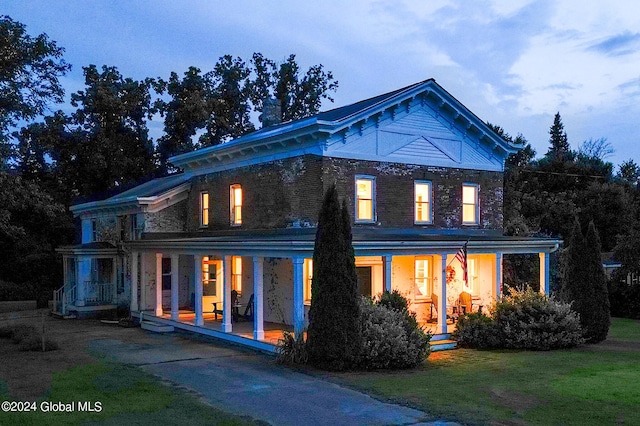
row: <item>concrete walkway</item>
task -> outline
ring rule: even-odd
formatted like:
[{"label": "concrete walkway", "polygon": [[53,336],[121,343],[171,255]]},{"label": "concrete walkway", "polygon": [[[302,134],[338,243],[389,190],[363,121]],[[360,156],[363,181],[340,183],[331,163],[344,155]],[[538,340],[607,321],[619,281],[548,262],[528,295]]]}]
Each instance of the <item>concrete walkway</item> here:
[{"label": "concrete walkway", "polygon": [[426,413],[398,405],[380,402],[367,395],[312,376],[296,372],[275,363],[273,358],[241,348],[224,345],[209,341],[200,341],[176,335],[157,335],[141,331],[147,335],[139,343],[105,339],[91,341],[89,348],[121,362],[137,365],[146,371],[176,384],[198,392],[213,406],[227,412],[245,415],[276,425],[408,425],[421,424],[444,425],[453,423],[433,422]]}]

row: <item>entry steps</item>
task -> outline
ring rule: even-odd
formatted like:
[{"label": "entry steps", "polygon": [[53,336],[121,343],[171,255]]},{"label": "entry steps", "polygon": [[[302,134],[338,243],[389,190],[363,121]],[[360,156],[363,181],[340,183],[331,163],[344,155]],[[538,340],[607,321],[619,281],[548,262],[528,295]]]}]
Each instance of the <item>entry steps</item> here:
[{"label": "entry steps", "polygon": [[432,352],[442,351],[456,349],[457,347],[457,342],[451,339],[449,333],[443,334],[434,335],[431,339],[430,343]]},{"label": "entry steps", "polygon": [[157,333],[169,333],[174,331],[174,327],[170,325],[166,325],[157,323],[151,321],[143,320],[141,323],[141,328],[145,330],[151,331]]}]

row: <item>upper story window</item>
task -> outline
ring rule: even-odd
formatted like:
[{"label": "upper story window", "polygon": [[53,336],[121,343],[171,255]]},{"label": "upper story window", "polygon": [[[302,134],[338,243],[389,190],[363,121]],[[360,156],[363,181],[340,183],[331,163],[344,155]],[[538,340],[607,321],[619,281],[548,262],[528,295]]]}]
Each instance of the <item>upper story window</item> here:
[{"label": "upper story window", "polygon": [[303,266],[304,286],[304,301],[309,304],[311,300],[311,290],[313,274],[313,259],[308,258],[304,260]]},{"label": "upper story window", "polygon": [[432,223],[432,185],[430,181],[415,181],[414,186],[414,203],[415,217],[414,219],[416,224],[427,224]]},{"label": "upper story window", "polygon": [[462,223],[468,225],[474,225],[479,223],[479,196],[478,198],[479,186],[476,184],[468,183],[464,183],[462,187]]},{"label": "upper story window", "polygon": [[414,277],[416,298],[428,298],[433,292],[433,264],[432,257],[427,256],[425,257],[416,257],[415,260]]},{"label": "upper story window", "polygon": [[207,227],[209,224],[209,196],[208,192],[200,192],[200,227]]},{"label": "upper story window", "polygon": [[232,290],[237,291],[240,295],[242,292],[242,257],[238,256],[232,256]]},{"label": "upper story window", "polygon": [[98,240],[98,230],[97,221],[96,219],[92,219],[91,222],[91,241],[93,242],[97,242]]},{"label": "upper story window", "polygon": [[375,222],[375,177],[358,175],[355,180],[356,192],[355,221],[358,222]]},{"label": "upper story window", "polygon": [[242,212],[243,196],[242,189],[240,184],[235,184],[230,186],[230,221],[232,226],[238,226],[242,224]]}]

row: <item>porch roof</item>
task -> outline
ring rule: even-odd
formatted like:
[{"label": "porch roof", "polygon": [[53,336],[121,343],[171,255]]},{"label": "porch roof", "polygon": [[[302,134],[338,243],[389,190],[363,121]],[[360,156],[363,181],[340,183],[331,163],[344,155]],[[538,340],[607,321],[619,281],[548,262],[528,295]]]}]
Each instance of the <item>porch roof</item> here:
[{"label": "porch roof", "polygon": [[63,246],[56,249],[57,252],[67,256],[91,256],[95,257],[98,256],[111,257],[117,255],[119,250],[114,244],[107,242],[91,242],[89,243],[79,244],[77,245]]},{"label": "porch roof", "polygon": [[[434,230],[353,228],[352,232],[353,236],[353,244],[356,255],[406,255],[423,253],[455,253],[467,242],[468,253],[543,253],[555,252],[562,240],[549,238],[505,236],[496,231],[476,230]],[[143,240],[129,242],[130,248],[146,251],[165,251],[198,252],[213,254],[217,253],[274,257],[309,256],[313,251],[315,240],[316,228],[289,228],[273,230],[252,230],[210,231],[187,233],[144,233]]]}]

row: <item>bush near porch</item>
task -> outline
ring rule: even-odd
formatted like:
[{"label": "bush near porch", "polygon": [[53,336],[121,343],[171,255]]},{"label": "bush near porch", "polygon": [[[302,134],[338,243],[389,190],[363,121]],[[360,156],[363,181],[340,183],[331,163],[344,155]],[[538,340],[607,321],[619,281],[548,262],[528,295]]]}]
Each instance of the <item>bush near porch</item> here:
[{"label": "bush near porch", "polygon": [[480,313],[473,313],[462,316],[456,325],[453,335],[460,346],[482,349],[495,349],[499,348],[512,349],[545,350],[574,347],[584,343],[579,317],[571,308],[571,305],[527,288],[526,290],[512,290],[492,307],[490,317]]}]

